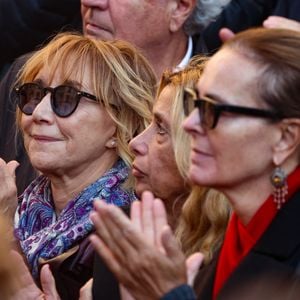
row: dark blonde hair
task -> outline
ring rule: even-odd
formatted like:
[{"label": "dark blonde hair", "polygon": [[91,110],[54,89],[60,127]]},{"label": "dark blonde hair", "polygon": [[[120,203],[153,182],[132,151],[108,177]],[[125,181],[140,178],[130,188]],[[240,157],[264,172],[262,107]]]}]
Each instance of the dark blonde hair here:
[{"label": "dark blonde hair", "polygon": [[[128,166],[132,161],[132,155],[129,150],[128,144],[131,139],[145,129],[151,119],[153,100],[155,96],[156,88],[156,78],[151,67],[145,58],[139,53],[135,47],[124,41],[105,41],[97,40],[77,34],[71,33],[64,33],[56,36],[50,43],[40,50],[35,53],[26,63],[18,76],[17,85],[33,81],[41,69],[46,67],[49,75],[49,83],[52,81],[58,69],[62,82],[75,78],[82,82],[84,75],[86,69],[90,70],[92,88],[91,92],[99,99],[99,103],[103,103],[107,111],[115,123],[117,128],[116,133],[118,153]],[[17,120],[20,121],[20,112],[18,112]]]},{"label": "dark blonde hair", "polygon": [[229,214],[229,207],[226,198],[220,193],[214,190],[197,186],[192,186],[187,177],[189,167],[190,141],[189,135],[182,129],[182,123],[184,119],[183,104],[183,93],[185,88],[194,88],[202,73],[207,58],[200,56],[195,56],[186,68],[181,71],[175,73],[165,72],[162,77],[158,90],[158,96],[166,86],[171,86],[175,91],[174,101],[172,103],[170,111],[171,119],[171,134],[176,164],[179,171],[190,191],[190,196],[186,193],[181,196],[185,199],[177,228],[175,233],[184,253],[187,256],[197,251],[201,251],[204,254],[205,262],[209,262],[217,249],[221,245],[228,220]]}]

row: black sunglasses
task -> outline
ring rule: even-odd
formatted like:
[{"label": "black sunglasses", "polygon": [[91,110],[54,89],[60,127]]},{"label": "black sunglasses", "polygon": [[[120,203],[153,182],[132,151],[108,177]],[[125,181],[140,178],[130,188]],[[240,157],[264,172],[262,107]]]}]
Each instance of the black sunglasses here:
[{"label": "black sunglasses", "polygon": [[62,117],[67,117],[71,115],[76,109],[81,98],[85,97],[96,102],[97,100],[96,96],[90,94],[82,91],[78,90],[74,87],[66,85],[61,85],[54,88],[48,87],[44,87],[36,83],[26,83],[22,85],[14,88],[13,95],[16,98],[18,106],[23,113],[27,115],[31,115],[37,106],[42,100],[49,91],[51,94],[51,106],[53,111],[57,116]]},{"label": "black sunglasses", "polygon": [[273,112],[267,110],[240,106],[220,104],[215,103],[213,100],[207,97],[204,97],[200,99],[197,99],[197,93],[192,89],[185,89],[184,91],[183,104],[185,116],[187,116],[195,109],[193,108],[198,108],[199,112],[200,120],[202,126],[209,129],[214,129],[217,125],[222,112],[227,112],[249,116],[263,118],[267,118],[276,121],[283,119],[279,115]]}]

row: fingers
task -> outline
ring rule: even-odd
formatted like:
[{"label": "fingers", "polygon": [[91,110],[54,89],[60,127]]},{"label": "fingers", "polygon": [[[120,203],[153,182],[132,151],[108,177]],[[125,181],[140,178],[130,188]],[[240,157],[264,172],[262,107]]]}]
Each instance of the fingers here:
[{"label": "fingers", "polygon": [[300,31],[300,22],[283,17],[277,16],[270,16],[263,22],[263,26],[266,28],[270,28],[287,29]]},{"label": "fingers", "polygon": [[93,234],[90,236],[90,240],[94,248],[97,252],[102,258],[105,262],[110,270],[118,277],[118,275],[122,272],[122,268],[113,254],[110,250],[101,239],[97,235]]},{"label": "fingers", "polygon": [[42,289],[44,293],[46,300],[56,300],[60,299],[60,298],[56,289],[55,281],[51,271],[49,267],[49,265],[44,265],[41,270],[40,278],[41,282]]},{"label": "fingers", "polygon": [[131,205],[130,214],[130,218],[133,225],[136,229],[137,231],[142,232],[142,228],[141,211],[141,202],[139,201],[134,201]]},{"label": "fingers", "polygon": [[135,299],[128,291],[124,286],[120,284],[119,286],[120,292],[121,300],[135,300]]},{"label": "fingers", "polygon": [[163,249],[161,242],[161,234],[164,227],[168,224],[167,220],[167,216],[165,208],[163,202],[159,199],[155,199],[153,205],[153,213],[154,221],[155,233],[155,237],[156,245],[164,252],[162,249]]},{"label": "fingers", "polygon": [[188,284],[192,287],[196,276],[203,261],[204,256],[203,255],[202,253],[198,252],[197,252],[188,257],[188,258],[186,261],[187,276],[188,280]]},{"label": "fingers", "polygon": [[167,257],[169,257],[172,261],[176,261],[179,262],[183,260],[184,260],[184,256],[177,241],[170,228],[167,224],[162,231],[161,238],[161,242],[166,252]]},{"label": "fingers", "polygon": [[91,214],[91,218],[95,225],[97,233],[102,240],[108,247],[114,251],[114,255],[116,255],[120,258],[124,256],[124,253],[134,255],[138,251],[140,246],[144,243],[143,241],[143,237],[135,228],[132,224],[129,218],[117,207],[113,205],[109,205],[101,201],[95,201],[95,209],[97,212],[97,214]]},{"label": "fingers", "polygon": [[18,165],[19,164],[15,161],[10,161],[10,162],[6,164],[4,160],[0,158],[0,205],[1,211],[7,215],[11,216],[14,214],[17,204],[17,189],[15,181],[15,170]]},{"label": "fingers", "polygon": [[15,172],[16,168],[20,165],[19,164],[17,161],[13,160],[7,163],[8,170],[11,176],[13,177],[15,176]]},{"label": "fingers", "polygon": [[92,293],[93,279],[91,278],[80,290],[80,295],[79,300],[92,300]]},{"label": "fingers", "polygon": [[14,267],[14,277],[16,281],[16,283],[14,289],[14,293],[11,299],[14,300],[22,299],[26,300],[33,299],[43,299],[43,294],[41,290],[37,287],[21,255],[17,252],[13,250],[10,252],[10,256]]},{"label": "fingers", "polygon": [[10,256],[16,268],[17,277],[20,285],[22,287],[33,285],[35,285],[34,281],[28,268],[24,261],[23,257],[17,252],[18,251],[13,250],[11,251],[10,252]]},{"label": "fingers", "polygon": [[138,229],[138,231],[143,233],[143,237],[151,244],[161,247],[161,236],[160,236],[162,228],[167,224],[167,217],[165,209],[163,204],[160,199],[155,199],[151,192],[147,191],[143,193],[141,201],[136,201],[132,203],[131,210],[131,221],[134,227]]},{"label": "fingers", "polygon": [[[102,243],[109,249],[113,249],[114,253],[114,256],[118,257],[122,257],[124,251],[116,241],[122,239],[120,230],[118,227],[115,231],[115,225],[114,223],[110,224],[107,224],[106,218],[106,210],[107,204],[106,204],[102,201],[96,201],[94,205],[96,211],[91,213],[90,217],[95,227],[97,235],[98,235],[101,240]],[[99,246],[99,241],[98,244]]]},{"label": "fingers", "polygon": [[219,32],[219,36],[221,40],[223,43],[234,37],[234,35],[235,35],[233,31],[228,28],[222,28]]},{"label": "fingers", "polygon": [[147,191],[144,191],[142,195],[142,222],[143,234],[144,238],[148,240],[152,245],[155,244],[155,233],[154,228],[153,211],[153,207],[154,197],[152,193]]}]

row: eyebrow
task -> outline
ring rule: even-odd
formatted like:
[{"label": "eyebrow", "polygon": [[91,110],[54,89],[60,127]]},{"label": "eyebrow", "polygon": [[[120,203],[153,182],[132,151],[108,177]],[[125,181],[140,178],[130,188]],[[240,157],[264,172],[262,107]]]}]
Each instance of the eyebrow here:
[{"label": "eyebrow", "polygon": [[42,79],[38,78],[39,79],[34,79],[33,82],[38,84],[43,85],[44,83],[44,81]]},{"label": "eyebrow", "polygon": [[206,97],[212,100],[217,102],[217,104],[223,104],[230,105],[230,103],[226,100],[220,96],[216,94],[212,93],[208,93],[206,94],[202,97]]},{"label": "eyebrow", "polygon": [[168,128],[169,126],[169,122],[167,122],[166,117],[165,119],[164,115],[159,112],[154,112],[153,115],[154,119],[155,119],[160,123],[164,123]]},{"label": "eyebrow", "polygon": [[72,86],[80,89],[83,88],[82,84],[77,81],[73,80],[67,80],[65,81],[61,84],[66,85],[70,85]]},{"label": "eyebrow", "polygon": [[[79,89],[83,88],[82,83],[81,85],[78,81],[72,80],[67,80],[63,82],[59,85],[69,85]],[[41,78],[38,78],[33,81],[33,82],[39,84],[43,86],[45,85],[45,80]]]},{"label": "eyebrow", "polygon": [[[196,85],[195,83],[194,89],[196,93],[198,98],[202,98],[205,97],[210,98],[210,99],[215,101],[220,104],[230,104],[227,100],[216,94],[212,92],[207,93],[202,97],[200,97],[201,86],[199,86],[199,81]],[[201,79],[200,77],[200,81],[201,83]]]}]

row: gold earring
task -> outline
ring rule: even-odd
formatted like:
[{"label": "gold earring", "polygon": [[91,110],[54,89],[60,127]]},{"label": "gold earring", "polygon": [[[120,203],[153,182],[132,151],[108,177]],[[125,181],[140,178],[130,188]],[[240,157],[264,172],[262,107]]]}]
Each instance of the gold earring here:
[{"label": "gold earring", "polygon": [[278,167],[276,167],[271,176],[271,182],[273,186],[274,190],[273,191],[273,195],[274,201],[277,206],[277,209],[280,209],[282,205],[285,201],[285,197],[288,193],[288,187],[286,179],[286,175],[282,168]]}]

